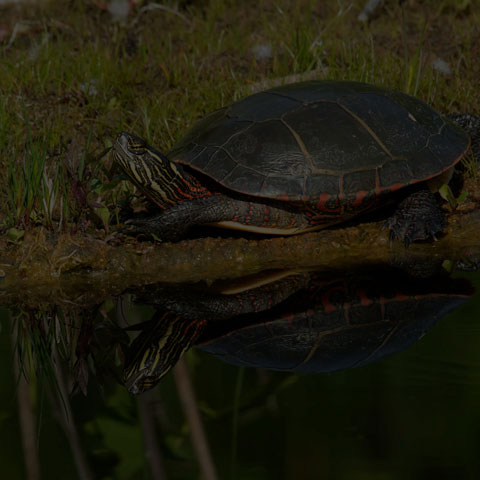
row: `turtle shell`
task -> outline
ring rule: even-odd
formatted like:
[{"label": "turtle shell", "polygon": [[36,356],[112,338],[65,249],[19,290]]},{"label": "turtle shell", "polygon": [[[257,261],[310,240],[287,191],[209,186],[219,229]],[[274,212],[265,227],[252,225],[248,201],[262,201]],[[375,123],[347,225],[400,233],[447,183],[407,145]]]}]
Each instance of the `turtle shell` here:
[{"label": "turtle shell", "polygon": [[252,95],[212,113],[195,125],[170,153],[170,159],[187,166],[209,177],[228,189],[253,196],[286,201],[308,203],[327,197],[343,204],[360,205],[364,198],[377,196],[436,176],[453,166],[462,156],[468,147],[469,138],[462,130],[420,100],[400,92],[363,83],[342,81],[314,81],[288,85]]}]

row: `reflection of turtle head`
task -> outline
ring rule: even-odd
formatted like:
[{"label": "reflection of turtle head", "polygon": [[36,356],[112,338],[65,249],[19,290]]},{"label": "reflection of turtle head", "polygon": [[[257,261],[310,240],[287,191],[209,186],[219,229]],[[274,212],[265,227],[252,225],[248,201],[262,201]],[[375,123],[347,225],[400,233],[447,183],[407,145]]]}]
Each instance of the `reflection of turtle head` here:
[{"label": "reflection of turtle head", "polygon": [[151,322],[152,328],[145,329],[133,342],[129,350],[130,356],[126,358],[124,374],[124,382],[128,390],[132,395],[136,395],[152,388],[178,361],[181,357],[192,345],[198,337],[205,323],[201,321],[187,321],[171,313],[164,313],[155,316]]}]

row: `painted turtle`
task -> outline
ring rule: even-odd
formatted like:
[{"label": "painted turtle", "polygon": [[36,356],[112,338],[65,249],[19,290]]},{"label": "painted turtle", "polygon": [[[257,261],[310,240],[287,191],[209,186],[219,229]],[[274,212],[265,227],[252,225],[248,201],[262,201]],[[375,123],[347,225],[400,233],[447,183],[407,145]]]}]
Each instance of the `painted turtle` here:
[{"label": "painted turtle", "polygon": [[[166,157],[134,135],[121,133],[114,144],[114,157],[127,175],[163,212],[147,218],[131,220],[132,230],[138,233],[152,233],[164,240],[180,239],[191,226],[205,224],[267,234],[297,234],[345,221],[361,213],[383,205],[393,198],[393,193],[402,190],[397,211],[387,223],[391,230],[391,238],[398,237],[406,242],[433,237],[445,226],[444,217],[425,182],[440,184],[447,182],[452,168],[463,156],[469,145],[469,136],[459,126],[436,112],[423,102],[403,93],[368,84],[344,81],[315,81],[288,85],[252,95],[212,113],[194,126]],[[460,115],[454,119],[469,128],[477,138],[480,132],[479,117]]]},{"label": "painted turtle", "polygon": [[175,289],[150,292],[151,302],[161,307],[128,349],[124,372],[124,381],[131,394],[138,394],[153,387],[175,364],[188,349],[195,345],[232,364],[312,373],[332,371],[360,366],[406,348],[416,341],[441,318],[472,295],[473,287],[469,281],[442,276],[429,278],[429,282],[408,276],[396,270],[389,269],[366,274],[360,273],[348,278],[330,278],[312,273],[292,274],[261,286],[227,294],[204,294]]}]

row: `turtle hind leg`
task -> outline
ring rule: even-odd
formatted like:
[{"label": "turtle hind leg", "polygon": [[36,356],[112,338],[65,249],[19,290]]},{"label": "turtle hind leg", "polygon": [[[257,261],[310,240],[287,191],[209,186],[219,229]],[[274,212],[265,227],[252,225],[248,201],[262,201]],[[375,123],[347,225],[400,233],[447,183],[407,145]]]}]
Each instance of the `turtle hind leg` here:
[{"label": "turtle hind leg", "polygon": [[438,233],[440,233],[447,224],[444,214],[438,204],[434,194],[429,189],[422,189],[414,192],[400,202],[394,214],[389,218],[385,224],[390,230],[390,243],[396,238],[404,242],[407,249],[411,242],[418,240],[423,240],[431,238],[436,239]]}]

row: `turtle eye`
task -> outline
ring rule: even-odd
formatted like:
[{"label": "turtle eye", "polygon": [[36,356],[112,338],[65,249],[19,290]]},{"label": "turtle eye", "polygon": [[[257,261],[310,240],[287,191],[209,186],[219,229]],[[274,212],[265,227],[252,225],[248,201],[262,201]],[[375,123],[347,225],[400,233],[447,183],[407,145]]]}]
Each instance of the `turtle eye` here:
[{"label": "turtle eye", "polygon": [[131,136],[128,140],[128,148],[131,153],[138,155],[142,155],[145,153],[146,149],[145,143],[139,140],[140,139],[131,138]]}]

